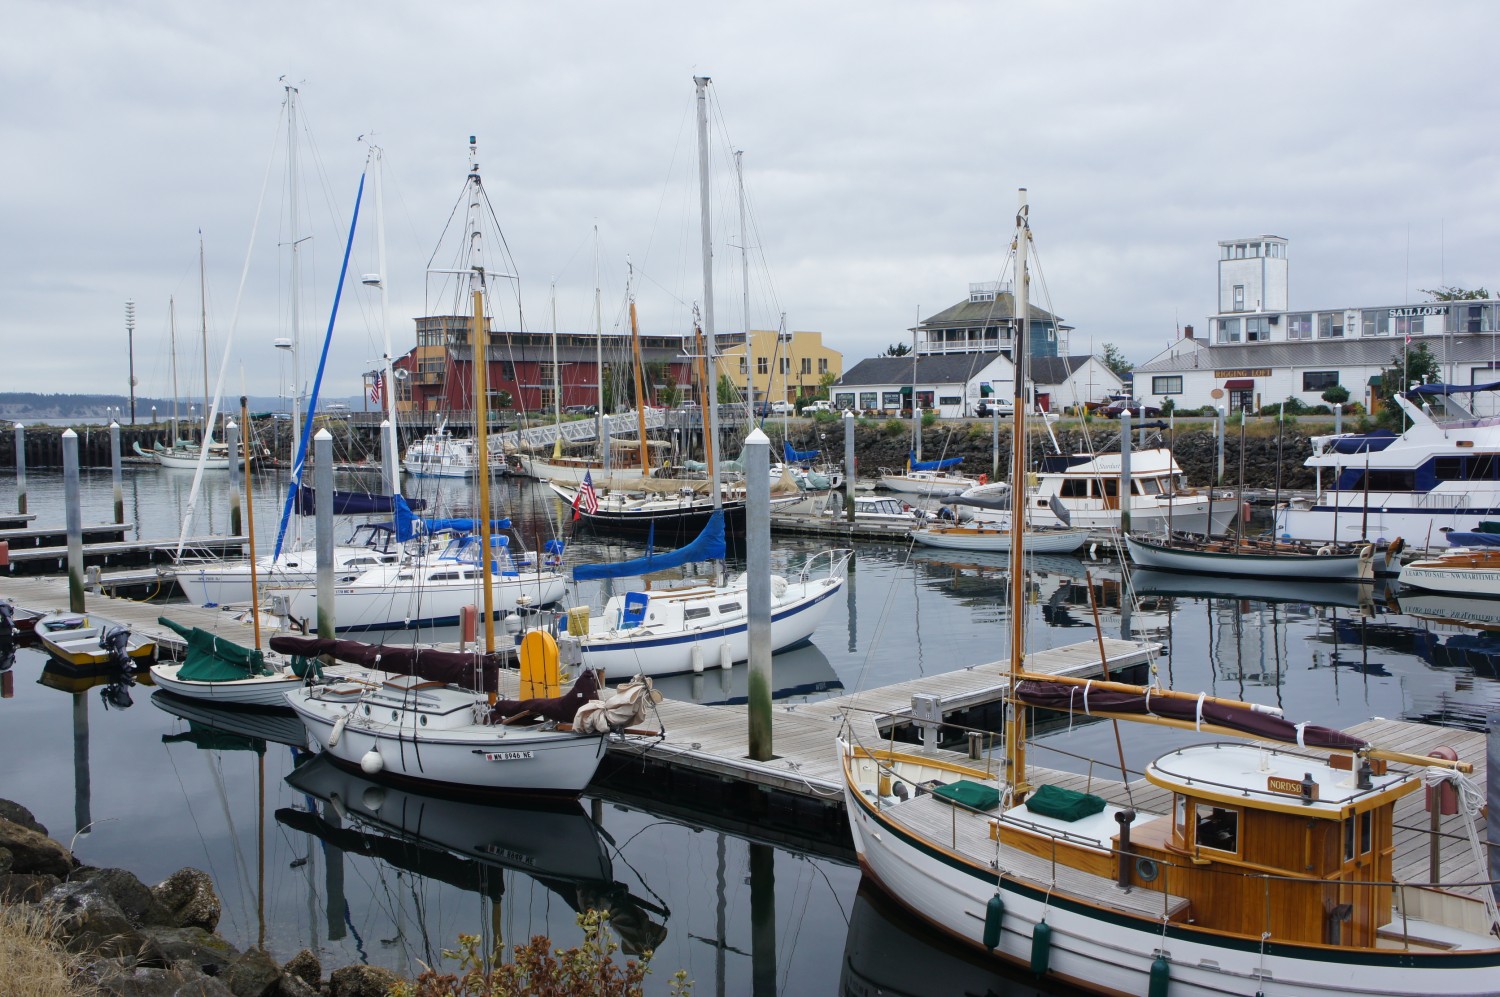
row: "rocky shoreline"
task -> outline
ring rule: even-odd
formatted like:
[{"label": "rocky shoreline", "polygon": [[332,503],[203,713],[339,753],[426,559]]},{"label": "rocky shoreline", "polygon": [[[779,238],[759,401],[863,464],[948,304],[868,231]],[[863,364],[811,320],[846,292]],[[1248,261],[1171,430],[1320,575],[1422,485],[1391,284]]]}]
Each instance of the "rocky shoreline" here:
[{"label": "rocky shoreline", "polygon": [[386,968],[364,965],[344,967],[324,976],[318,955],[305,948],[282,964],[261,948],[238,949],[216,932],[222,905],[207,873],[187,867],[150,887],[125,870],[85,866],[21,805],[0,798],[0,908],[29,905],[43,907],[56,926],[56,940],[79,961],[81,985],[114,997],[385,997],[399,978]]}]

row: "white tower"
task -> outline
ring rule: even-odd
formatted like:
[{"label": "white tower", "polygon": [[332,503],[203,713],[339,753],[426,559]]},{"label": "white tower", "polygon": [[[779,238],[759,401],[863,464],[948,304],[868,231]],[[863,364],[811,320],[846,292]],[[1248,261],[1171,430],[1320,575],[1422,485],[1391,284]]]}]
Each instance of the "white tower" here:
[{"label": "white tower", "polygon": [[1219,312],[1222,316],[1237,313],[1274,313],[1286,311],[1289,306],[1287,240],[1279,236],[1262,235],[1219,242]]}]

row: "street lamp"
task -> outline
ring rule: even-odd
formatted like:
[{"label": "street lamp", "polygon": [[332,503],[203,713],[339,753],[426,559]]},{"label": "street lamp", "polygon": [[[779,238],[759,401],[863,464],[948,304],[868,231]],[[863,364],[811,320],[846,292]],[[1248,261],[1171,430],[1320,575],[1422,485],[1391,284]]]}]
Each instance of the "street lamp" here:
[{"label": "street lamp", "polygon": [[126,300],[126,320],[129,366],[129,382],[131,425],[135,425],[135,390],[137,383],[134,373],[133,350],[133,335],[135,328],[135,304],[133,300]]}]

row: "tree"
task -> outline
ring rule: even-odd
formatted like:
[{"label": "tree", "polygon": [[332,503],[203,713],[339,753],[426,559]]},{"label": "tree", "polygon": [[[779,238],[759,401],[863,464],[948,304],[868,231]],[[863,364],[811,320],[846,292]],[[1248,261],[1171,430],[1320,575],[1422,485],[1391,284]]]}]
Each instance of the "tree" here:
[{"label": "tree", "polygon": [[739,391],[737,386],[726,373],[719,376],[716,394],[718,403],[723,404],[731,404],[739,401]]},{"label": "tree", "polygon": [[813,396],[816,399],[821,399],[828,400],[831,396],[831,387],[837,381],[838,376],[831,372],[819,375],[818,386]]},{"label": "tree", "polygon": [[1457,286],[1445,286],[1435,289],[1419,289],[1421,293],[1429,295],[1433,301],[1449,301],[1482,300],[1488,299],[1492,296],[1490,292],[1482,286],[1472,290],[1466,290]]},{"label": "tree", "polygon": [[1135,365],[1124,357],[1123,353],[1114,343],[1104,345],[1101,361],[1110,371],[1123,380],[1133,371]]},{"label": "tree", "polygon": [[889,346],[885,352],[884,356],[895,357],[901,357],[909,355],[913,349],[909,344],[901,343],[897,343]]},{"label": "tree", "polygon": [[1322,392],[1321,399],[1330,404],[1344,404],[1348,402],[1350,395],[1348,389],[1340,384],[1335,384]]},{"label": "tree", "polygon": [[1404,429],[1406,420],[1405,414],[1393,400],[1396,394],[1406,391],[1411,385],[1433,383],[1440,381],[1440,370],[1438,358],[1428,350],[1425,344],[1419,344],[1413,348],[1393,355],[1390,367],[1382,370],[1380,383],[1375,388],[1375,396],[1381,404],[1375,420],[1381,425],[1395,429]]}]

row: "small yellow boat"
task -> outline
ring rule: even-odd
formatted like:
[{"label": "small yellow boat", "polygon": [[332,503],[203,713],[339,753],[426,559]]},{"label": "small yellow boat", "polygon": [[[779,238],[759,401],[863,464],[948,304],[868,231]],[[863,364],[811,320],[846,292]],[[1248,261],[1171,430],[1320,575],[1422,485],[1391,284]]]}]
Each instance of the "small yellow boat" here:
[{"label": "small yellow boat", "polygon": [[92,614],[59,612],[46,615],[37,621],[35,631],[37,637],[48,652],[61,661],[76,667],[107,665],[117,655],[136,660],[152,658],[156,649],[155,641],[139,636],[124,625]]}]

